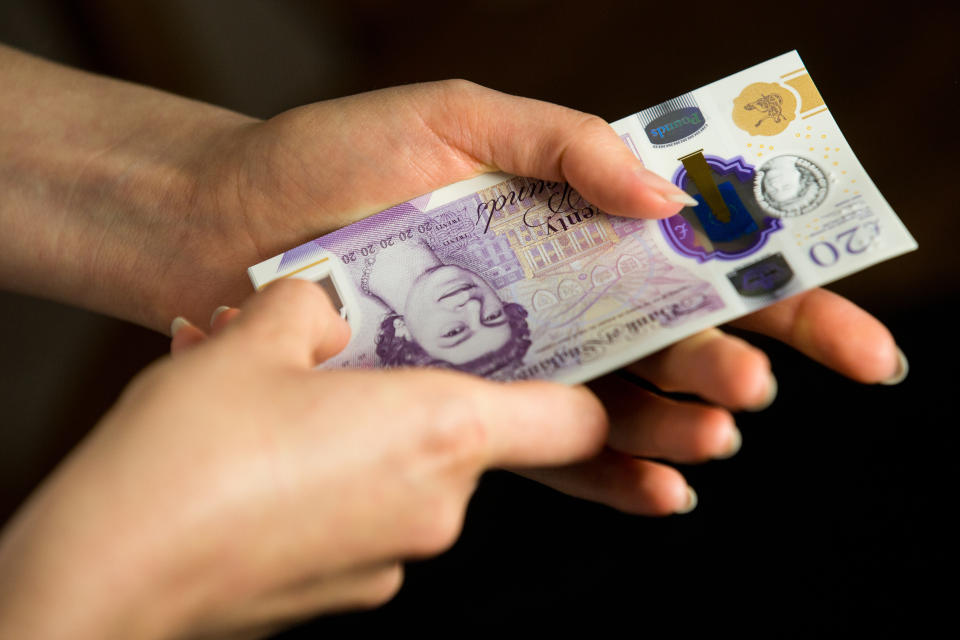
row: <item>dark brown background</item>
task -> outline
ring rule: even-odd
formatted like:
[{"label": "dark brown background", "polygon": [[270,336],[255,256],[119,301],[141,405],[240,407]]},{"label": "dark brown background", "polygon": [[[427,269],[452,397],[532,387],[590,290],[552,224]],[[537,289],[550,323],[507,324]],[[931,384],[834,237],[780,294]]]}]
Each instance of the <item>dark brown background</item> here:
[{"label": "dark brown background", "polygon": [[[435,4],[376,2],[256,2],[0,0],[0,41],[65,63],[151,85],[265,118],[303,103],[409,82],[460,76],[502,90],[576,107],[613,120],[796,47],[853,149],[920,244],[920,250],[846,279],[834,287],[888,323],[912,363],[910,378],[896,389],[857,386],[766,340],[782,390],[775,406],[763,414],[738,416],[746,445],[735,459],[686,470],[702,501],[690,516],[652,521],[571,499],[504,473],[486,476],[468,514],[464,536],[450,553],[410,566],[402,594],[380,611],[315,620],[282,637],[379,630],[440,630],[445,622],[478,629],[525,623],[546,630],[581,621],[600,627],[627,622],[631,634],[715,632],[719,628],[748,635],[790,636],[852,631],[892,634],[934,622],[945,602],[931,584],[944,571],[948,546],[934,517],[955,504],[945,470],[957,419],[952,407],[958,286],[956,169],[958,52],[954,30],[960,13],[943,2],[864,9],[836,2],[715,4],[513,0]],[[43,301],[0,292],[0,514],[4,519],[109,406],[132,375],[167,349],[166,339],[138,327]]]}]

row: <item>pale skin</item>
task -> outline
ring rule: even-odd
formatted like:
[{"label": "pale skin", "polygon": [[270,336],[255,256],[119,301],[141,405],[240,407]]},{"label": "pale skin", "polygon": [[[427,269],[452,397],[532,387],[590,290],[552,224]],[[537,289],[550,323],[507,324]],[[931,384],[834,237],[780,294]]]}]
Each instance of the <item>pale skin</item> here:
[{"label": "pale skin", "polygon": [[[383,603],[400,587],[404,560],[440,553],[458,537],[466,502],[483,470],[507,466],[569,493],[637,514],[663,515],[690,510],[694,496],[677,470],[649,458],[686,463],[731,456],[741,444],[731,411],[766,406],[775,390],[767,357],[753,346],[712,328],[633,365],[630,369],[665,390],[698,394],[705,403],[675,403],[612,376],[582,388],[543,383],[501,384],[441,371],[321,372],[312,367],[344,346],[349,331],[317,287],[287,280],[251,297],[245,267],[378,210],[483,171],[496,170],[572,183],[589,201],[614,214],[658,218],[679,210],[672,186],[642,169],[604,121],[560,106],[514,97],[459,81],[400,87],[297,108],[265,122],[149,89],[81,73],[0,47],[0,286],[85,307],[165,331],[176,315],[193,321],[176,323],[171,355],[138,375],[112,409],[6,525],[0,543],[0,636],[42,638],[256,637],[306,615]],[[889,332],[865,311],[826,290],[813,290],[746,317],[738,325],[785,341],[827,366],[865,384],[898,380],[906,367]],[[550,405],[550,421],[537,408]]]}]

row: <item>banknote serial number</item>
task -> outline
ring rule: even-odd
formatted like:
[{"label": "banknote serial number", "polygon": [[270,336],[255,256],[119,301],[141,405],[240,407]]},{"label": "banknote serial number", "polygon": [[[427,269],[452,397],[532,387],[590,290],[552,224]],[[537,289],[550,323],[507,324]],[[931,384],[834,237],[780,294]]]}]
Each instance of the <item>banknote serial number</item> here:
[{"label": "banknote serial number", "polygon": [[349,264],[363,258],[369,257],[374,255],[380,250],[392,247],[407,241],[418,235],[423,235],[434,229],[430,223],[423,223],[418,225],[385,237],[380,239],[378,242],[369,244],[364,247],[341,254],[340,258],[344,264]]}]

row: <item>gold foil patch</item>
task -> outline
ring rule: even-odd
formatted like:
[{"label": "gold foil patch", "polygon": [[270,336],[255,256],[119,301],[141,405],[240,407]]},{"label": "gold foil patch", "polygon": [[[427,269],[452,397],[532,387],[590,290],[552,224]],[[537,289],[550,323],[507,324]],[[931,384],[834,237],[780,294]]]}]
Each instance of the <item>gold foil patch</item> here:
[{"label": "gold foil patch", "polygon": [[761,82],[752,84],[743,89],[738,97],[734,99],[733,120],[738,127],[752,135],[772,136],[781,133],[796,116],[797,101],[791,91],[775,83],[765,83]]}]

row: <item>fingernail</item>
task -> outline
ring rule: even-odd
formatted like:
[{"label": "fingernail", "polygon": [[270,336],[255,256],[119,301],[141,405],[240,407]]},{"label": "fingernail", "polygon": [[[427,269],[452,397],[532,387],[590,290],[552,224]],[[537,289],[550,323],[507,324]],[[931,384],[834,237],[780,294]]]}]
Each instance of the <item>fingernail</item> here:
[{"label": "fingernail", "polygon": [[738,453],[742,446],[742,434],[734,425],[730,441],[726,450],[719,455],[715,456],[715,459],[727,459],[732,457]]},{"label": "fingernail", "polygon": [[226,305],[221,305],[214,310],[210,319],[210,325],[212,326],[218,316],[223,312],[232,308]]},{"label": "fingernail", "polygon": [[661,194],[666,200],[683,204],[689,207],[693,207],[698,206],[699,202],[685,192],[679,193]]},{"label": "fingernail", "polygon": [[762,411],[772,405],[778,394],[778,383],[771,371],[768,385],[768,389],[766,398],[762,402],[755,406],[746,408],[747,411],[756,412]]},{"label": "fingernail", "polygon": [[637,171],[641,178],[650,188],[656,192],[667,201],[679,203],[693,207],[699,204],[697,200],[671,182],[648,170],[641,168]]},{"label": "fingernail", "polygon": [[178,331],[184,327],[192,325],[187,319],[181,316],[176,316],[172,322],[170,328],[170,334],[172,338]]},{"label": "fingernail", "polygon": [[909,364],[905,355],[901,349],[897,346],[898,360],[898,365],[897,369],[893,375],[887,379],[880,382],[880,384],[891,386],[901,383],[907,376],[909,371]]},{"label": "fingernail", "polygon": [[681,509],[676,511],[677,514],[684,514],[689,513],[695,509],[698,503],[698,497],[695,491],[691,487],[687,486],[688,498],[687,504]]}]

